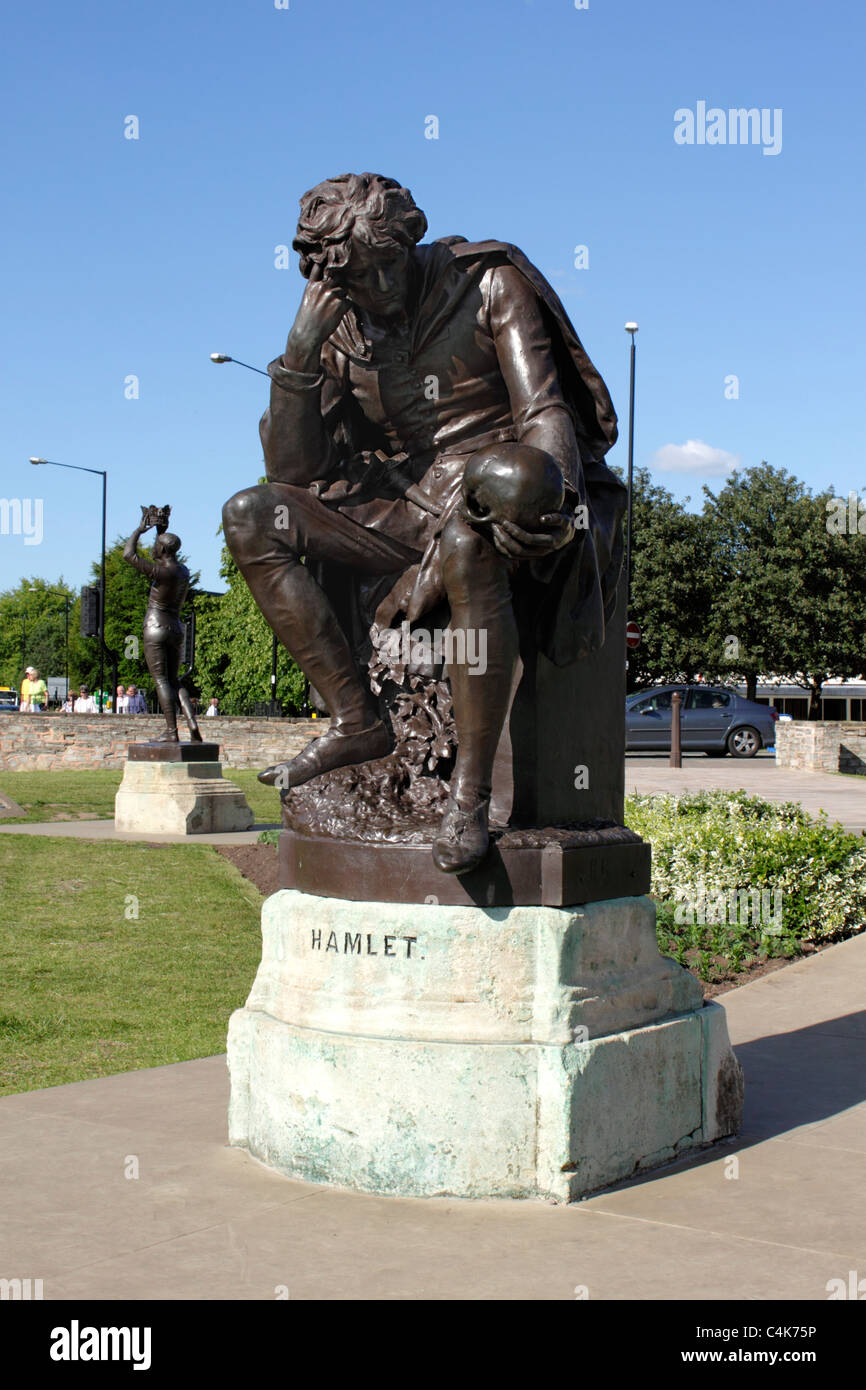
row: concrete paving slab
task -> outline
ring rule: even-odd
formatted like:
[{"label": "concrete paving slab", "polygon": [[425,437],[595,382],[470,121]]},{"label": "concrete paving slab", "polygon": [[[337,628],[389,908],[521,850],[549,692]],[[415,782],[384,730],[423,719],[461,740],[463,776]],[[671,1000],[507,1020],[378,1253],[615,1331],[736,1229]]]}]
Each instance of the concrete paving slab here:
[{"label": "concrete paving slab", "polygon": [[[534,1299],[572,1300],[581,1285],[595,1299],[827,1299],[826,1282],[866,1268],[866,1216],[862,1201],[862,1155],[866,1146],[866,1048],[855,1006],[866,970],[866,937],[859,937],[723,996],[732,1037],[746,1069],[747,1129],[738,1141],[569,1207],[526,1202],[385,1199],[287,1180],[226,1145],[227,1075],[223,1056],[12,1096],[0,1101],[1,1275],[44,1279],[46,1298],[274,1299],[284,1286],[293,1300]],[[123,1176],[130,1155],[138,1158],[139,1178]],[[736,1156],[740,1177],[725,1178],[726,1164]]]},{"label": "concrete paving slab", "polygon": [[431,1198],[420,1214],[405,1210],[405,1202],[324,1192],[243,1224],[225,1223],[174,1241],[137,1250],[135,1257],[82,1266],[74,1274],[46,1281],[45,1298],[274,1299],[285,1289],[291,1300],[491,1300],[658,1299],[824,1298],[828,1279],[847,1276],[846,1257],[812,1252],[578,1210],[518,1203],[507,1209],[498,1203],[464,1207]]},{"label": "concrete paving slab", "polygon": [[[866,934],[860,934],[719,996],[727,1011],[729,1022],[737,1028],[739,1040],[743,1042],[782,1031],[787,1033],[807,1021],[810,1026],[828,1024],[828,1032],[839,1033],[860,1032],[859,1016],[866,1004]],[[756,1007],[755,993],[761,1001]]]},{"label": "concrete paving slab", "polygon": [[707,790],[743,790],[771,801],[798,801],[810,815],[816,816],[824,809],[830,819],[858,832],[866,828],[866,777],[794,770],[778,767],[772,754],[759,755],[752,759],[711,759],[701,755],[684,756],[682,768],[670,768],[667,754],[628,754],[626,758],[626,792],[679,794]]},{"label": "concrete paving slab", "polygon": [[840,1205],[839,1192],[855,1192],[863,1178],[862,1154],[821,1147],[820,1159],[815,1146],[773,1140],[749,1146],[741,1140],[723,1149],[715,1163],[686,1167],[672,1176],[586,1200],[593,1211],[637,1216],[671,1226],[683,1223],[716,1235],[752,1239],[757,1232],[768,1243],[820,1252],[854,1263],[866,1254],[866,1203]]}]

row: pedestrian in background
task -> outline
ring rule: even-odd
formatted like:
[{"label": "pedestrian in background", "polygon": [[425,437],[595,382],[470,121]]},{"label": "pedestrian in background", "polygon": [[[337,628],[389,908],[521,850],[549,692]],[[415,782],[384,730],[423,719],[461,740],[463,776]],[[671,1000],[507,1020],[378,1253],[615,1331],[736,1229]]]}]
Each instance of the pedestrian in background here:
[{"label": "pedestrian in background", "polygon": [[89,690],[86,686],[81,686],[79,696],[74,702],[73,710],[75,714],[97,714],[98,712],[95,701]]},{"label": "pedestrian in background", "polygon": [[142,693],[138,691],[135,685],[129,685],[126,689],[126,712],[132,714],[147,713],[147,707],[145,699]]},{"label": "pedestrian in background", "polygon": [[31,673],[33,668],[29,667],[25,667],[25,674],[21,684],[19,704],[19,713],[30,713],[30,702],[29,697]]},{"label": "pedestrian in background", "polygon": [[44,712],[47,707],[48,696],[46,683],[40,676],[39,671],[32,667],[27,667],[21,689],[21,699],[20,708],[21,712]]}]

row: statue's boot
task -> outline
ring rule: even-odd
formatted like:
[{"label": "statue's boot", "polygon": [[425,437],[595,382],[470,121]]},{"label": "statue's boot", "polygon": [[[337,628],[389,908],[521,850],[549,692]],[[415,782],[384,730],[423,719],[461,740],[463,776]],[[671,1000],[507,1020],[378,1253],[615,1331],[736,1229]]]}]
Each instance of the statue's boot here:
[{"label": "statue's boot", "polygon": [[341,767],[359,764],[385,756],[391,751],[392,743],[388,729],[380,719],[366,729],[353,732],[336,723],[322,735],[315,738],[291,761],[271,766],[259,774],[258,780],[268,785],[274,785],[284,790],[296,787],[324,773]]},{"label": "statue's boot", "polygon": [[204,742],[192,709],[187,690],[181,685],[178,690],[178,700],[189,730],[191,742]]},{"label": "statue's boot", "polygon": [[462,874],[469,872],[478,866],[486,856],[489,846],[488,818],[489,810],[489,797],[476,801],[475,805],[467,808],[460,805],[454,797],[449,797],[448,806],[441,824],[439,834],[433,844],[432,855],[436,867],[442,872]]},{"label": "statue's boot", "polygon": [[[447,525],[443,536],[443,574],[450,606],[452,633],[465,632],[465,661],[450,663],[448,669],[458,741],[457,757],[450,784],[449,802],[431,854],[438,870],[448,873],[468,873],[482,862],[489,848],[488,818],[495,754],[511,698],[518,648],[518,635],[512,606],[508,566],[487,541],[456,516]],[[470,649],[478,658],[473,666],[467,662]]]}]

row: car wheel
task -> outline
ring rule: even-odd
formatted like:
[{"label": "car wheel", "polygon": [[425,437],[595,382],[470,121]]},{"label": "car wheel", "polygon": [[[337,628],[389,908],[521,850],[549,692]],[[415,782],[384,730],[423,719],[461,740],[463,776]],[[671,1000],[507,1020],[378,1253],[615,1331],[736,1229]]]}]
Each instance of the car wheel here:
[{"label": "car wheel", "polygon": [[761,747],[761,740],[757,731],[750,726],[742,726],[733,730],[729,737],[728,746],[733,757],[746,758],[754,757]]},{"label": "car wheel", "polygon": [[726,746],[720,749],[711,749],[705,750],[707,757],[718,758],[727,756],[728,750]]}]

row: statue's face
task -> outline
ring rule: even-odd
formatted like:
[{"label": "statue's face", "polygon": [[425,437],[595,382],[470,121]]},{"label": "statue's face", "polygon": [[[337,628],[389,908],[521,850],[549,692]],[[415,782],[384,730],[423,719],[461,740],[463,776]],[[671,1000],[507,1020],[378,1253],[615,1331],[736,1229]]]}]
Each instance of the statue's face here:
[{"label": "statue's face", "polygon": [[409,249],[402,247],[373,248],[356,241],[353,245],[349,263],[341,279],[348,296],[356,306],[367,312],[383,318],[394,317],[404,312],[408,304],[411,282],[411,263]]}]

